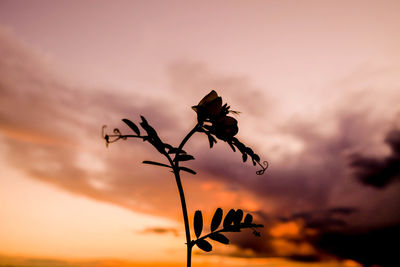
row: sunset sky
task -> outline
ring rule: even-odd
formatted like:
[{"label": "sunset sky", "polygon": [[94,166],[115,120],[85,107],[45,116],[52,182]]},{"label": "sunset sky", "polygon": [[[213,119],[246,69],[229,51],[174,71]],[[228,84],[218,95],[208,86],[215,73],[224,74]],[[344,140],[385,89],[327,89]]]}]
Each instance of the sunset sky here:
[{"label": "sunset sky", "polygon": [[400,239],[400,1],[329,1],[120,1],[28,1],[0,0],[0,266],[77,267],[117,267],[184,266],[186,257],[185,238],[178,192],[172,174],[165,169],[142,164],[143,160],[163,160],[149,144],[136,140],[120,141],[107,147],[101,137],[101,127],[107,124],[109,132],[116,127],[129,134],[129,129],[120,119],[127,118],[138,123],[142,114],[168,143],[177,144],[196,123],[196,114],[191,108],[213,89],[240,115],[234,115],[239,123],[238,138],[271,164],[264,176],[257,176],[251,163],[242,163],[241,153],[235,153],[221,140],[210,150],[206,135],[196,134],[184,149],[196,158],[185,165],[197,171],[197,175],[184,174],[182,178],[191,219],[195,210],[202,210],[208,224],[216,207],[242,209],[253,214],[257,222],[264,224],[260,238],[255,238],[249,230],[229,235],[232,245],[213,244],[213,251],[209,253],[194,249],[193,267],[336,266],[400,266],[398,251],[390,243]]}]

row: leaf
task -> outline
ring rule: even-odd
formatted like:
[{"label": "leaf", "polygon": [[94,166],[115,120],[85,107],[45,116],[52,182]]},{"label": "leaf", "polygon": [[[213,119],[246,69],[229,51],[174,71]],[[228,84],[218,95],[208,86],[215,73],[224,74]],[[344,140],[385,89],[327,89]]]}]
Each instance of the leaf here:
[{"label": "leaf", "polygon": [[173,168],[170,166],[162,163],[151,161],[144,161],[141,163],[147,164],[161,166],[169,168]]},{"label": "leaf", "polygon": [[236,213],[234,209],[233,209],[229,210],[229,211],[225,217],[223,224],[224,228],[229,228],[231,225],[234,219]]},{"label": "leaf", "polygon": [[185,161],[192,160],[195,158],[191,155],[184,154],[182,155],[178,154],[177,156],[177,160],[180,161]]},{"label": "leaf", "polygon": [[166,153],[165,152],[165,146],[163,142],[162,142],[154,128],[149,125],[146,119],[142,116],[141,117],[142,121],[140,124],[145,131],[147,132],[148,136],[148,138],[143,138],[144,141],[148,141],[162,154]]},{"label": "leaf", "polygon": [[245,154],[242,154],[243,163],[244,162],[246,162],[248,157],[247,154],[243,153]]},{"label": "leaf", "polygon": [[235,226],[239,226],[243,218],[243,210],[239,209],[235,212],[234,220],[233,218],[234,224]]},{"label": "leaf", "polygon": [[244,222],[246,224],[251,224],[253,220],[253,216],[251,214],[247,214],[245,217]]},{"label": "leaf", "polygon": [[211,232],[212,232],[216,230],[219,226],[221,223],[223,215],[223,210],[221,208],[217,208],[217,209],[214,214],[211,223],[211,228],[210,226]]},{"label": "leaf", "polygon": [[122,119],[122,121],[128,125],[139,137],[140,135],[140,131],[138,127],[131,121],[127,119]]},{"label": "leaf", "polygon": [[185,167],[179,167],[180,170],[185,171],[194,175],[196,175],[196,172],[193,170],[189,168]]},{"label": "leaf", "polygon": [[212,246],[208,241],[201,239],[200,239],[196,241],[196,245],[201,249],[204,251],[209,252],[212,250]]},{"label": "leaf", "polygon": [[180,170],[187,172],[191,174],[196,175],[197,173],[193,170],[189,168],[185,167],[180,167]]},{"label": "leaf", "polygon": [[209,133],[207,133],[209,144],[211,149],[213,147],[214,143],[217,143],[217,140],[213,137],[215,136],[213,136]]},{"label": "leaf", "polygon": [[166,147],[169,148],[168,153],[169,154],[174,154],[181,153],[185,154],[186,152],[184,150],[174,147],[170,147],[172,148]]},{"label": "leaf", "polygon": [[236,150],[232,143],[233,142],[228,142],[229,145],[233,151],[234,152],[236,152]]},{"label": "leaf", "polygon": [[260,159],[259,155],[255,154],[252,156],[253,160],[254,160],[258,162],[260,161]]},{"label": "leaf", "polygon": [[154,128],[149,125],[146,119],[142,116],[140,116],[142,120],[142,122],[140,124],[147,133],[149,137],[153,138],[157,138],[159,139],[157,134]]},{"label": "leaf", "polygon": [[203,227],[203,221],[202,212],[199,210],[197,210],[194,215],[194,229],[196,237],[197,237],[198,239],[201,234]]},{"label": "leaf", "polygon": [[253,151],[250,147],[246,147],[246,150],[247,154],[252,155],[250,156],[254,155],[254,152]]},{"label": "leaf", "polygon": [[214,240],[224,244],[229,244],[229,239],[225,236],[223,234],[217,233],[215,233],[209,236],[212,240]]}]

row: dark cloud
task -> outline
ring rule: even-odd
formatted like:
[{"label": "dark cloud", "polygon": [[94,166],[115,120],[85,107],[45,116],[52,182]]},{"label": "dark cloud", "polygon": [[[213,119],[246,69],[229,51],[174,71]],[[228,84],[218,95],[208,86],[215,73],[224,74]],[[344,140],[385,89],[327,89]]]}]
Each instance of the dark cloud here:
[{"label": "dark cloud", "polygon": [[[345,259],[352,259],[366,266],[398,266],[400,262],[398,256],[396,244],[400,237],[400,225],[385,225],[378,227],[371,227],[355,228],[347,223],[349,215],[357,212],[353,208],[340,207],[329,210],[323,211],[316,211],[293,215],[285,218],[274,218],[269,217],[269,222],[266,227],[262,232],[262,239],[257,239],[244,235],[236,235],[232,237],[233,243],[239,247],[231,256],[238,257],[248,257],[246,250],[250,249],[255,252],[251,257],[283,257],[297,261],[308,262],[316,262],[338,258]],[[282,227],[281,234],[275,235],[273,229],[277,227]],[[288,227],[290,224],[299,226],[298,230]],[[308,247],[313,249],[303,249]]]},{"label": "dark cloud", "polygon": [[[273,202],[275,208],[262,210],[257,213],[256,219],[266,225],[261,239],[254,238],[250,233],[230,236],[232,240],[240,249],[230,256],[248,257],[247,249],[254,251],[253,257],[284,257],[301,261],[316,261],[331,260],[336,258],[351,259],[367,264],[372,262],[386,266],[387,262],[382,256],[392,259],[395,255],[391,249],[387,249],[390,243],[385,243],[382,249],[377,249],[376,254],[367,247],[375,247],[376,236],[368,234],[370,230],[377,233],[391,231],[386,225],[396,225],[400,223],[399,203],[398,186],[394,184],[385,191],[371,190],[353,181],[348,164],[349,153],[371,142],[369,133],[376,124],[371,124],[365,114],[354,114],[350,112],[339,116],[337,134],[326,136],[319,134],[312,125],[299,122],[286,128],[305,144],[302,152],[296,156],[300,161],[289,158],[280,162],[272,162],[265,176],[257,177],[250,165],[242,164],[239,155],[222,148],[228,145],[221,142],[214,151],[201,151],[196,164],[200,170],[208,172],[223,180],[228,188],[242,192],[246,190],[258,195],[260,202],[267,204]],[[297,221],[301,230],[297,236],[275,237],[270,234],[270,230],[278,225]],[[357,240],[363,240],[362,248],[370,252],[369,256],[360,257],[358,249],[352,253],[351,246],[342,245],[346,238],[353,239],[353,233]],[[389,142],[392,147],[392,156],[396,154],[396,136],[391,131]],[[325,239],[338,235],[337,243],[332,243],[331,247],[326,247]],[[393,230],[394,239],[399,236]],[[268,159],[268,154],[259,153]],[[332,249],[342,247],[344,251]]]},{"label": "dark cloud", "polygon": [[353,154],[350,159],[350,166],[354,169],[356,178],[364,184],[373,186],[377,188],[382,188],[386,186],[395,181],[400,179],[400,130],[391,130],[387,135],[385,139],[385,143],[389,146],[391,150],[391,154],[383,158],[369,157],[358,154]]},{"label": "dark cloud", "polygon": [[388,226],[375,229],[361,230],[353,229],[352,231],[344,232],[325,232],[321,234],[315,244],[321,249],[328,252],[343,258],[353,259],[361,263],[365,266],[400,266],[400,260],[398,256],[398,247],[394,244],[397,244],[400,237],[400,225],[395,225],[393,226]]}]

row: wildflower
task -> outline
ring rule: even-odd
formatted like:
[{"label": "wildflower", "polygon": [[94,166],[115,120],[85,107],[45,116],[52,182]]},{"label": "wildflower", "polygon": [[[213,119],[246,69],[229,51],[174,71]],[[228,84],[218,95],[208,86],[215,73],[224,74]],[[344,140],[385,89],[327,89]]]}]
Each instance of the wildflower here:
[{"label": "wildflower", "polygon": [[204,121],[208,119],[214,119],[220,116],[222,109],[222,98],[213,90],[201,100],[198,105],[192,107],[192,108],[197,114],[199,122],[200,121]]},{"label": "wildflower", "polygon": [[237,120],[235,118],[228,116],[224,116],[217,119],[214,124],[214,128],[216,137],[224,141],[232,139],[238,132]]},{"label": "wildflower", "polygon": [[232,117],[226,115],[229,113],[237,113],[229,110],[230,107],[226,104],[222,105],[222,98],[213,90],[208,94],[200,101],[198,105],[191,107],[197,114],[199,123],[204,126],[203,124],[205,122],[211,123],[211,125],[207,125],[205,126],[211,134],[214,134],[218,138],[222,140],[227,141],[233,138],[238,132],[237,120]]}]

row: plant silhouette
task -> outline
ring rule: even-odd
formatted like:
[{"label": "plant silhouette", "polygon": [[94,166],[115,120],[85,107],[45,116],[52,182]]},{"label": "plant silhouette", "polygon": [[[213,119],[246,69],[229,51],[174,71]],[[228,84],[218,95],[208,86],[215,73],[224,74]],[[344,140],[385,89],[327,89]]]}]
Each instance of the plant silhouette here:
[{"label": "plant silhouette", "polygon": [[106,126],[103,126],[102,135],[105,140],[107,145],[121,139],[125,140],[128,138],[138,138],[148,142],[161,154],[168,160],[168,164],[152,161],[143,161],[143,163],[163,167],[170,169],[174,175],[180,197],[185,229],[187,252],[187,267],[191,267],[191,259],[192,249],[195,245],[204,251],[209,252],[212,250],[212,246],[208,240],[213,240],[223,244],[229,244],[229,239],[222,233],[233,232],[239,232],[243,229],[247,228],[252,229],[254,235],[259,236],[261,235],[256,229],[264,225],[254,223],[252,215],[247,213],[245,217],[242,209],[230,209],[224,218],[222,208],[217,208],[212,218],[210,228],[211,232],[203,235],[203,216],[200,210],[195,211],[193,222],[193,226],[196,239],[191,239],[186,201],[180,175],[181,171],[187,172],[194,175],[197,173],[194,170],[180,165],[182,162],[194,160],[193,156],[187,153],[183,149],[188,140],[196,133],[203,133],[207,136],[210,148],[217,143],[217,139],[224,141],[231,147],[234,152],[238,149],[241,154],[244,163],[250,158],[253,164],[261,166],[261,169],[256,172],[258,175],[262,175],[268,167],[268,163],[265,161],[261,163],[260,158],[251,148],[246,146],[235,137],[239,130],[236,119],[227,115],[231,113],[235,114],[239,113],[231,110],[227,104],[222,105],[222,98],[213,90],[201,100],[198,105],[191,107],[197,114],[197,123],[189,133],[188,133],[177,147],[169,144],[162,141],[155,129],[148,122],[142,115],[140,125],[145,132],[144,136],[137,125],[128,119],[121,120],[132,130],[134,134],[123,135],[116,127],[111,135],[105,133]]}]

